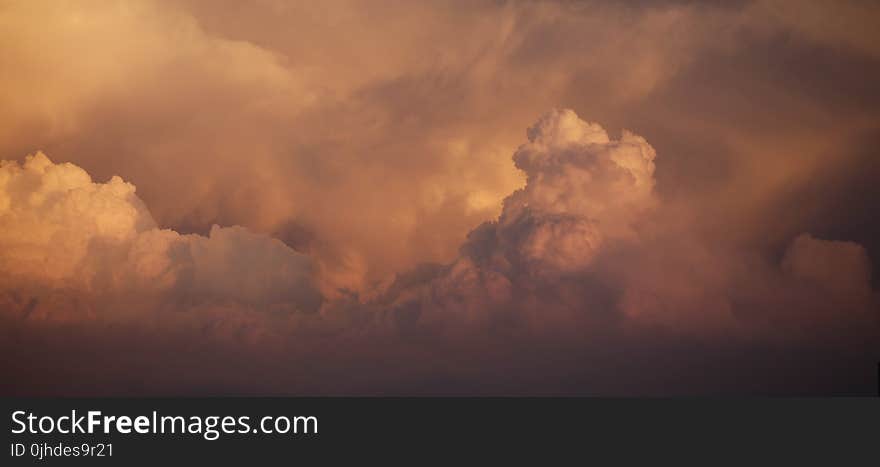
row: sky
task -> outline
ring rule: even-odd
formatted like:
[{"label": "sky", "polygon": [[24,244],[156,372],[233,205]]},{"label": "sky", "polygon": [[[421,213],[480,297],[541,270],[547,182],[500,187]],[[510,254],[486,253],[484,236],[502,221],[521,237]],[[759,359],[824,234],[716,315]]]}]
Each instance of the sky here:
[{"label": "sky", "polygon": [[0,393],[20,395],[213,395],[217,394],[482,395],[876,394],[876,365],[880,355],[880,219],[876,215],[880,187],[880,5],[860,1],[622,2],[600,1],[326,1],[0,0],[0,352],[5,353]]}]

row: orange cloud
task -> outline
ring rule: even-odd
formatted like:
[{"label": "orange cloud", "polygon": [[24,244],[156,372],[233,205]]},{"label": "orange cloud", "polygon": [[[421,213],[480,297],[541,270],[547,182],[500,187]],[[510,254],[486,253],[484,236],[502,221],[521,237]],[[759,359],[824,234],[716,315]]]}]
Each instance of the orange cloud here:
[{"label": "orange cloud", "polygon": [[[795,9],[775,0],[731,4],[578,2],[322,3],[182,1],[59,2],[5,1],[0,10],[0,87],[0,154],[5,158],[36,155],[0,166],[0,346],[10,354],[46,361],[25,349],[65,347],[100,356],[128,341],[140,343],[147,372],[161,374],[150,364],[156,336],[174,342],[169,353],[223,355],[255,371],[257,359],[269,375],[292,364],[315,372],[284,387],[328,389],[331,373],[367,376],[368,360],[401,362],[401,369],[384,374],[386,384],[435,375],[420,366],[425,358],[445,368],[444,381],[466,381],[516,360],[540,375],[546,359],[557,381],[610,363],[598,356],[618,351],[644,363],[686,341],[684,353],[762,352],[763,346],[791,348],[794,356],[833,349],[862,357],[876,347],[877,283],[869,271],[879,263],[876,148],[880,141],[880,67],[876,45],[877,9],[858,2],[815,2]],[[198,374],[168,370],[161,384],[204,383]],[[220,362],[212,381],[231,384]]]}]

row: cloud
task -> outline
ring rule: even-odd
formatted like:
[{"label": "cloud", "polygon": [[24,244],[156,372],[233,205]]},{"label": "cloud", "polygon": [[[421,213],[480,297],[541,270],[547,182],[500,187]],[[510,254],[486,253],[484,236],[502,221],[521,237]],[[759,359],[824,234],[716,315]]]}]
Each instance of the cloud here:
[{"label": "cloud", "polygon": [[[171,355],[215,352],[253,370],[247,379],[274,387],[340,388],[354,372],[363,385],[455,387],[469,380],[506,388],[504,376],[478,377],[490,368],[570,383],[573,392],[615,381],[613,362],[692,353],[757,355],[781,346],[801,363],[828,342],[865,356],[878,346],[861,339],[876,330],[878,244],[876,147],[880,142],[880,67],[876,44],[877,9],[858,2],[815,2],[797,9],[773,0],[719,4],[619,2],[324,2],[316,5],[257,0],[244,8],[211,0],[95,2],[9,1],[0,5],[0,67],[11,72],[0,75],[0,154],[10,159],[42,149],[60,164],[44,164],[51,177],[6,162],[2,175],[18,181],[4,185],[0,296],[8,347],[24,350],[29,342],[122,355],[128,340],[142,344],[142,362],[150,361],[156,335],[173,341]],[[165,388],[184,380],[200,385],[199,374],[166,372]],[[292,367],[312,375],[273,384],[270,380]],[[401,370],[367,371],[375,362],[401,362]],[[214,384],[233,384],[218,361]],[[586,368],[612,367],[588,378]],[[199,347],[218,335],[217,347]]]},{"label": "cloud", "polygon": [[793,239],[780,263],[751,250],[731,250],[729,245],[697,235],[691,220],[680,220],[676,205],[666,204],[654,194],[655,151],[645,139],[625,130],[619,139],[612,139],[600,125],[583,121],[572,110],[554,110],[544,115],[527,133],[529,141],[518,149],[512,159],[526,175],[526,185],[506,198],[499,218],[472,231],[454,263],[414,282],[406,278],[385,295],[402,325],[467,322],[494,329],[514,323],[526,332],[555,333],[581,329],[575,339],[598,332],[625,329],[643,336],[659,332],[722,339],[757,339],[767,342],[798,340],[805,342],[833,341],[868,334],[876,327],[877,295],[870,286],[870,263],[864,248],[855,243],[826,241],[804,234]]},{"label": "cloud", "polygon": [[[230,304],[262,310],[282,310],[290,312],[317,311],[322,299],[314,287],[310,260],[277,240],[237,227],[213,227],[208,236],[182,235],[171,230],[159,229],[132,185],[115,176],[105,183],[95,183],[85,171],[71,163],[55,164],[41,152],[27,157],[22,165],[12,161],[3,161],[0,171],[0,266],[5,292],[21,289],[38,294],[60,290],[70,294],[87,296],[92,305],[84,308],[69,304],[45,313],[35,313],[34,307],[47,308],[21,297],[19,311],[34,319],[44,318],[77,319],[63,314],[97,310],[103,313],[113,313],[97,306],[109,296],[125,294],[133,301],[143,300],[160,307],[162,301],[173,301],[182,309],[207,304],[219,305]],[[59,303],[52,303],[48,308],[58,308]]]},{"label": "cloud", "polygon": [[520,252],[526,262],[545,264],[552,269],[573,271],[585,267],[604,241],[636,237],[635,224],[641,214],[653,204],[654,164],[655,151],[643,138],[625,130],[620,139],[613,142],[598,124],[581,121],[572,110],[556,110],[547,114],[528,130],[529,143],[520,147],[513,157],[516,166],[526,173],[526,186],[505,199],[495,234],[504,243],[514,243],[513,250]]},{"label": "cloud", "polygon": [[239,225],[275,237],[315,256],[325,294],[344,289],[369,294],[399,271],[422,262],[449,262],[472,227],[499,214],[501,200],[523,182],[508,158],[520,142],[522,129],[546,109],[565,104],[616,127],[630,125],[634,107],[649,121],[636,123],[654,133],[663,128],[655,118],[666,106],[646,105],[697,58],[714,50],[703,38],[725,43],[733,36],[719,11],[673,4],[662,8],[637,9],[609,4],[552,3],[462,3],[453,8],[378,2],[369,6],[345,1],[326,2],[319,6],[258,2],[248,9],[219,8],[216,2],[137,0],[111,3],[34,1],[4,3],[3,67],[17,72],[1,78],[0,153],[15,156],[39,149],[82,167],[101,180],[118,173],[134,183],[159,224],[183,233],[207,234],[212,225]]},{"label": "cloud", "polygon": [[[754,369],[753,353],[768,346],[785,346],[787,359],[808,351],[847,356],[874,346],[878,298],[870,283],[870,265],[864,248],[855,243],[820,240],[806,234],[795,237],[779,261],[696,235],[690,223],[675,217],[678,207],[655,194],[655,150],[645,139],[626,130],[614,139],[599,125],[581,120],[572,110],[552,110],[527,129],[528,140],[513,153],[513,163],[525,173],[526,184],[505,198],[499,218],[472,229],[454,261],[403,271],[375,296],[320,294],[313,259],[272,238],[238,227],[212,227],[208,237],[159,228],[130,184],[117,177],[97,184],[79,166],[52,163],[42,152],[26,158],[23,165],[5,160],[0,171],[0,257],[4,279],[0,303],[7,334],[19,349],[54,348],[66,341],[80,359],[121,345],[137,348],[137,366],[107,376],[109,387],[144,370],[159,378],[140,390],[147,392],[189,384],[225,384],[237,391],[281,390],[326,393],[346,389],[395,393],[422,379],[438,378],[452,390],[490,381],[479,375],[490,369],[509,368],[520,379],[533,372],[558,383],[530,387],[567,392],[587,388],[618,393],[651,373],[644,366],[659,353],[672,367],[702,365],[694,359],[718,359],[731,349],[747,352],[737,364]],[[158,338],[167,343],[167,352],[189,354],[176,369],[156,370],[150,349]],[[266,359],[261,375],[250,374],[247,384],[212,355],[240,362]],[[675,385],[651,391],[687,392],[691,380],[703,385],[706,376],[691,373]],[[281,379],[282,367],[293,364],[306,375]],[[416,369],[440,360],[458,364],[429,372]],[[558,379],[573,372],[586,380],[566,387]],[[393,367],[365,371],[375,359],[396,363]],[[628,367],[605,358],[607,352],[617,352]],[[34,376],[27,385],[45,387],[42,376]],[[7,351],[31,360],[30,350]],[[701,349],[698,356],[683,352],[680,348]],[[537,364],[543,357],[555,360],[550,366]],[[196,374],[182,372],[187,367],[203,368]],[[111,364],[133,363],[131,355]],[[472,381],[460,387],[450,381]]]}]

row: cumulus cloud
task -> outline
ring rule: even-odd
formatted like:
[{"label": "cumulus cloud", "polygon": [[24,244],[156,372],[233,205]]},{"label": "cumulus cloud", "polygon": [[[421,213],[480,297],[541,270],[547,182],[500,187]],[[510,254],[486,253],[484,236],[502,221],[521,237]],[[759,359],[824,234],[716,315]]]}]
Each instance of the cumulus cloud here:
[{"label": "cumulus cloud", "polygon": [[[93,349],[92,357],[125,347],[108,336],[125,335],[151,350],[156,336],[176,336],[175,357],[213,335],[248,336],[249,347],[195,349],[235,357],[241,368],[265,360],[265,374],[312,367],[311,381],[340,381],[353,372],[382,386],[375,362],[402,362],[400,370],[382,370],[392,384],[411,378],[486,381],[481,370],[506,367],[514,354],[538,374],[548,358],[558,380],[623,359],[614,351],[644,362],[686,340],[686,352],[755,349],[764,345],[803,350],[830,340],[864,356],[875,348],[859,339],[876,330],[878,244],[876,147],[880,142],[880,69],[875,38],[878,9],[858,2],[815,2],[794,9],[777,0],[717,4],[617,2],[357,2],[329,0],[318,5],[256,0],[244,8],[224,8],[214,0],[36,1],[4,1],[0,7],[0,67],[11,72],[0,75],[0,154],[14,158],[43,148],[58,164],[37,157],[2,166],[0,294],[5,348],[26,349],[28,343]],[[574,390],[616,378],[598,375]],[[191,376],[182,368],[165,385]],[[109,326],[127,322],[129,335]],[[264,353],[269,340],[282,351]]]},{"label": "cumulus cloud", "polygon": [[[285,380],[281,386],[325,393],[342,378],[338,371],[355,378],[371,358],[393,361],[402,366],[369,374],[380,387],[358,379],[354,386],[375,391],[383,385],[410,384],[408,378],[476,378],[473,372],[510,365],[509,359],[521,360],[512,371],[562,374],[586,365],[595,372],[588,383],[601,388],[614,381],[638,381],[641,370],[631,368],[622,373],[602,357],[608,350],[622,353],[638,368],[656,351],[666,355],[672,365],[690,365],[691,356],[679,355],[672,342],[687,342],[712,356],[726,348],[784,345],[797,349],[861,349],[870,344],[877,321],[877,295],[870,286],[870,265],[865,249],[856,243],[821,240],[806,234],[794,238],[779,262],[750,251],[737,251],[697,235],[672,216],[678,209],[655,194],[655,150],[644,138],[625,130],[614,139],[600,125],[582,120],[572,110],[552,110],[526,130],[528,141],[515,151],[512,162],[525,173],[525,185],[505,198],[499,218],[472,229],[455,260],[405,271],[373,298],[354,293],[325,296],[318,291],[313,260],[279,241],[238,227],[212,227],[207,237],[159,228],[131,185],[116,177],[99,184],[75,164],[54,164],[42,152],[26,158],[24,164],[5,160],[0,168],[0,263],[5,285],[0,289],[2,318],[17,339],[71,338],[61,322],[96,340],[80,349],[88,353],[111,335],[130,334],[132,340],[147,348],[158,335],[183,351],[197,350],[189,364],[203,366],[203,355],[231,352],[301,365],[307,355],[320,355],[314,364],[323,369],[303,380]],[[462,368],[425,373],[414,369],[433,358],[460,361]],[[572,358],[535,371],[529,348],[556,360],[563,351]],[[213,366],[203,378],[224,380],[241,389],[242,382]],[[167,373],[159,387],[174,387],[172,373]],[[265,378],[258,378],[260,388],[273,387]]]},{"label": "cumulus cloud", "polygon": [[853,334],[840,329],[864,327],[862,335],[870,335],[877,326],[877,298],[870,285],[870,263],[863,247],[855,243],[820,240],[805,233],[793,239],[780,263],[748,250],[731,250],[729,246],[694,234],[692,224],[681,225],[674,206],[665,205],[654,193],[655,151],[645,139],[625,130],[619,139],[612,139],[600,125],[583,121],[572,110],[555,110],[544,115],[527,133],[529,141],[518,149],[512,159],[526,175],[526,185],[506,198],[498,220],[485,223],[470,233],[457,260],[422,281],[403,280],[400,287],[391,287],[385,300],[398,310],[396,316],[407,327],[416,319],[428,324],[441,320],[475,322],[494,329],[518,320],[523,328],[556,333],[577,328],[591,335],[601,330],[626,329],[637,334],[660,332],[722,339],[755,338],[768,341],[846,339]]},{"label": "cumulus cloud", "polygon": [[[565,104],[613,129],[634,127],[667,157],[655,190],[680,195],[682,203],[726,210],[717,231],[729,236],[766,219],[756,219],[783,187],[807,187],[812,172],[853,160],[841,144],[877,127],[873,88],[879,71],[860,56],[861,47],[827,57],[842,44],[867,44],[873,9],[820,4],[808,9],[779,8],[775,3],[717,6],[670,2],[652,7],[605,2],[455,2],[455,8],[435,4],[361,3],[339,0],[310,6],[258,1],[246,8],[221,8],[213,1],[58,2],[40,0],[4,2],[0,16],[0,66],[16,72],[0,76],[0,153],[13,157],[41,148],[104,179],[118,173],[134,183],[159,224],[183,233],[208,234],[211,225],[239,225],[277,238],[314,257],[325,294],[347,289],[366,294],[401,270],[423,262],[451,262],[463,237],[477,224],[500,214],[500,201],[522,183],[521,173],[507,162],[521,140],[521,130],[546,109]],[[776,236],[789,238],[804,229],[770,216]],[[829,12],[840,13],[840,25],[825,29],[814,23]],[[840,69],[838,86],[813,70]],[[803,56],[827,58],[821,67],[804,67]],[[767,236],[747,230],[738,241],[760,242]],[[802,39],[795,43],[779,40],[781,36]]]},{"label": "cumulus cloud", "polygon": [[[108,296],[128,294],[133,301],[145,300],[159,307],[162,301],[173,301],[184,308],[207,304],[252,307],[259,310],[316,311],[322,300],[314,287],[310,260],[277,240],[237,227],[213,227],[208,236],[180,234],[172,230],[159,229],[132,185],[115,176],[105,183],[97,183],[82,169],[70,163],[56,164],[41,152],[25,158],[25,162],[3,161],[0,167],[0,272],[7,293],[22,289],[36,294],[37,303],[20,296],[18,310],[30,318],[53,317],[71,320],[76,318],[63,314],[97,310],[95,306],[80,307],[70,303],[45,314],[33,312],[43,294],[61,290],[74,296],[81,295],[97,305]],[[46,310],[60,306],[57,302],[39,307]],[[157,305],[151,298],[161,299]]]},{"label": "cumulus cloud", "polygon": [[526,173],[526,186],[505,199],[502,212],[496,224],[483,228],[496,230],[494,235],[502,247],[510,245],[511,253],[519,253],[521,257],[512,260],[561,272],[578,270],[587,266],[603,242],[636,237],[635,224],[641,214],[651,207],[655,151],[644,139],[626,130],[619,140],[611,140],[603,128],[596,124],[584,122],[571,110],[556,110],[542,117],[528,132],[529,143],[519,148],[513,157],[516,166]]}]

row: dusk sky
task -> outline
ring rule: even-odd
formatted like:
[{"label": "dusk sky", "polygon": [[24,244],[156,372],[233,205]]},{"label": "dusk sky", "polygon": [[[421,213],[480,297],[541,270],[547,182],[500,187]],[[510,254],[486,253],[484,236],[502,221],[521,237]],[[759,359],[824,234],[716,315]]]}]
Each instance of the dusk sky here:
[{"label": "dusk sky", "polygon": [[3,354],[1,393],[8,395],[421,394],[650,395],[689,394],[875,394],[880,343],[880,52],[880,3],[861,1],[322,1],[0,0],[0,350]]}]

